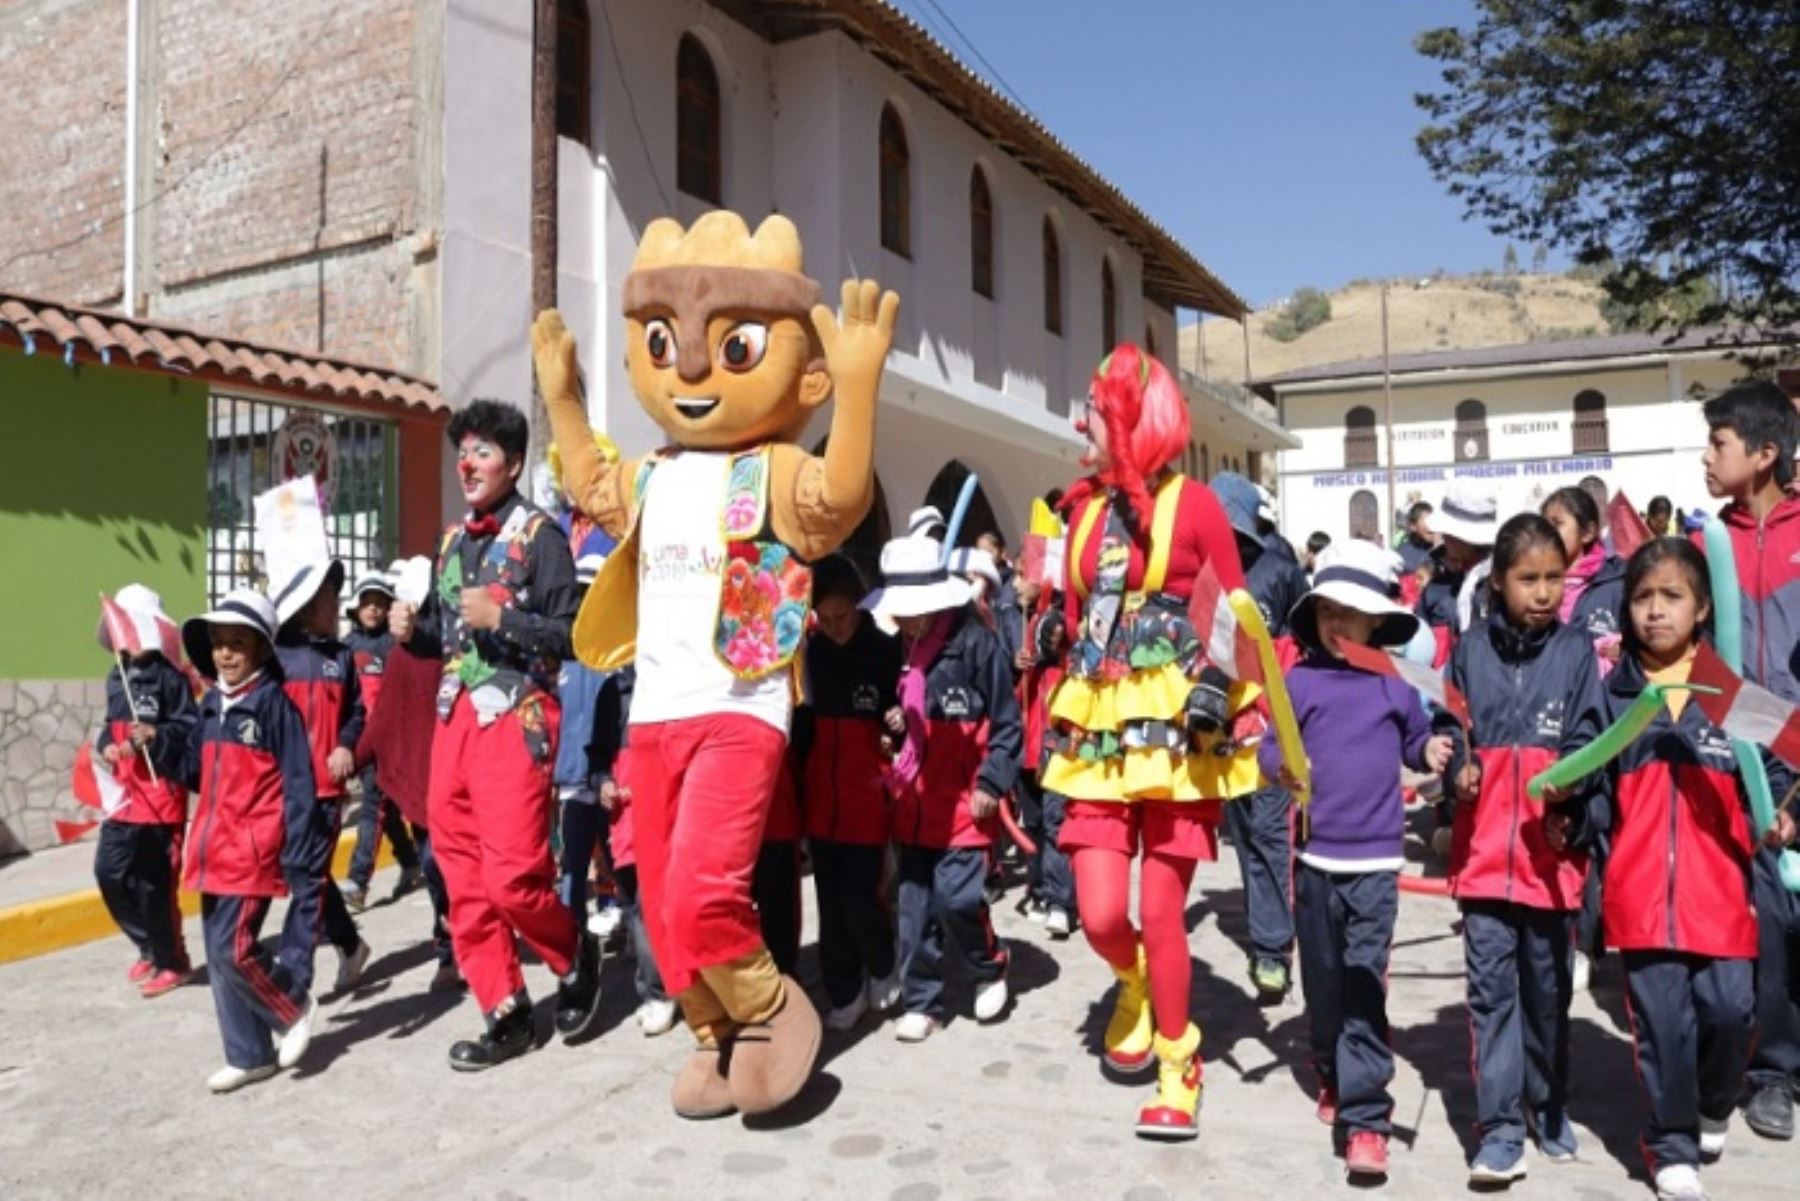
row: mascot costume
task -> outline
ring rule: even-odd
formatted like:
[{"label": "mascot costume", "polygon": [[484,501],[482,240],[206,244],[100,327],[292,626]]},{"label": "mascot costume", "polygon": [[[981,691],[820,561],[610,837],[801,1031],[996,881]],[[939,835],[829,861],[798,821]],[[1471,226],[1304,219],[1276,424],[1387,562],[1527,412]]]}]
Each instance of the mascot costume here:
[{"label": "mascot costume", "polygon": [[[865,516],[873,499],[873,438],[877,393],[900,302],[870,280],[843,284],[841,317],[819,303],[820,287],[804,274],[800,238],[789,219],[772,215],[752,234],[738,214],[716,210],[685,229],[668,218],[650,223],[623,286],[627,368],[634,392],[669,442],[644,458],[609,463],[594,451],[580,389],[575,344],[556,312],[541,313],[532,332],[538,380],[564,460],[565,486],[573,503],[621,541],[586,597],[573,634],[577,657],[599,669],[638,664],[622,778],[633,807],[643,909],[658,964],[699,1044],[673,1085],[672,1106],[688,1119],[769,1112],[791,1100],[811,1076],[821,1024],[802,988],[779,974],[761,937],[751,897],[752,875],[786,747],[811,599],[811,562],[839,548]],[[815,410],[830,398],[837,401],[824,456],[809,456],[795,442]]]}]

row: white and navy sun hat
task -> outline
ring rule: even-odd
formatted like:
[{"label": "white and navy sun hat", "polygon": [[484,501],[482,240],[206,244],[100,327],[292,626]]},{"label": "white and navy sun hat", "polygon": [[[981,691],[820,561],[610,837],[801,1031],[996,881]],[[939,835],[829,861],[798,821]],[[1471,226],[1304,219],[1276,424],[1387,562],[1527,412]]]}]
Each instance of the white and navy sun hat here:
[{"label": "white and navy sun hat", "polygon": [[1453,481],[1431,519],[1431,529],[1441,536],[1453,537],[1472,546],[1491,546],[1496,541],[1499,525],[1497,496],[1491,487],[1472,478]]},{"label": "white and navy sun hat", "polygon": [[279,624],[274,606],[261,592],[251,589],[239,589],[228,593],[216,608],[184,622],[182,628],[182,643],[190,662],[206,679],[217,679],[217,671],[213,660],[209,628],[213,625],[236,625],[251,629],[260,635],[273,653],[275,633]]},{"label": "white and navy sun hat", "polygon": [[386,596],[391,600],[395,598],[394,583],[386,573],[378,571],[369,571],[357,579],[346,600],[346,609],[352,611],[359,606],[364,595],[371,592]]},{"label": "white and navy sun hat", "polygon": [[1318,556],[1311,590],[1296,604],[1289,616],[1289,625],[1297,639],[1309,646],[1319,646],[1315,606],[1321,597],[1379,619],[1372,641],[1377,646],[1395,646],[1407,644],[1419,628],[1419,619],[1391,597],[1396,587],[1396,575],[1390,552],[1376,544],[1352,538],[1326,547]]},{"label": "white and navy sun hat", "polygon": [[291,571],[285,580],[271,580],[271,598],[277,617],[277,626],[283,625],[301,611],[324,586],[341,589],[346,572],[342,561],[334,559],[324,563],[310,563]]},{"label": "white and navy sun hat", "polygon": [[987,582],[992,592],[998,592],[1002,585],[999,569],[992,554],[979,548],[959,548],[952,551],[948,567],[951,573],[958,576],[979,578]]},{"label": "white and navy sun hat", "polygon": [[908,536],[935,539],[941,541],[947,529],[947,524],[941,511],[937,506],[928,504],[914,510],[908,520]]},{"label": "white and navy sun hat", "polygon": [[922,616],[960,607],[968,603],[973,595],[972,584],[949,571],[943,560],[942,546],[936,539],[908,536],[890,541],[882,550],[880,564],[882,586],[865,598],[861,607],[879,618],[901,618]]}]

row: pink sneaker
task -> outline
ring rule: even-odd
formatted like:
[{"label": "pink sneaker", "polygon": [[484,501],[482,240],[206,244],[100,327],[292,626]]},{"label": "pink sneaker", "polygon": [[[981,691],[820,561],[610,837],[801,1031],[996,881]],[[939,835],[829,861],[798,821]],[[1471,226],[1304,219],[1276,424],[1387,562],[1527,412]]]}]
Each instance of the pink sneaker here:
[{"label": "pink sneaker", "polygon": [[1321,1087],[1317,1103],[1316,1116],[1321,1123],[1330,1126],[1334,1126],[1338,1116],[1338,1100],[1334,1089],[1327,1087]]},{"label": "pink sneaker", "polygon": [[1388,1137],[1372,1131],[1363,1130],[1354,1132],[1349,1135],[1346,1153],[1346,1163],[1349,1173],[1353,1176],[1385,1177],[1389,1172]]},{"label": "pink sneaker", "polygon": [[139,959],[132,964],[127,973],[127,978],[130,983],[140,984],[154,974],[155,970],[154,964],[149,959]]},{"label": "pink sneaker", "polygon": [[140,994],[147,999],[160,996],[188,982],[191,972],[165,969],[155,973],[140,986]]}]

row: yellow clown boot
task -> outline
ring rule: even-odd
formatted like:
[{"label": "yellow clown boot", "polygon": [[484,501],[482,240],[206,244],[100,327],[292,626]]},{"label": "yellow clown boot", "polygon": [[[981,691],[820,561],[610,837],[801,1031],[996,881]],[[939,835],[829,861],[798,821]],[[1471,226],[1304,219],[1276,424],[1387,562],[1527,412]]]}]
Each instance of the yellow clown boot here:
[{"label": "yellow clown boot", "polygon": [[1139,1137],[1162,1141],[1182,1141],[1196,1138],[1199,1131],[1197,1114],[1202,1090],[1199,1050],[1201,1035],[1197,1026],[1190,1022],[1180,1039],[1168,1040],[1159,1034],[1154,1037],[1154,1051],[1158,1064],[1158,1092],[1140,1111],[1136,1131]]},{"label": "yellow clown boot", "polygon": [[1112,968],[1121,983],[1114,1011],[1105,1029],[1103,1065],[1107,1072],[1118,1076],[1135,1077],[1150,1068],[1153,1062],[1153,1023],[1144,950],[1139,944],[1134,965],[1126,969]]}]

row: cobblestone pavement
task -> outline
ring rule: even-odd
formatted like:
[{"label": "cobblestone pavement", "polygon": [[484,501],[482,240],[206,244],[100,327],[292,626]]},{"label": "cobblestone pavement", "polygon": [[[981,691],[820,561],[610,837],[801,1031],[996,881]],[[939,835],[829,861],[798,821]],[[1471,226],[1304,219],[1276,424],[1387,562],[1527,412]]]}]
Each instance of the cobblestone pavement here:
[{"label": "cobblestone pavement", "polygon": [[[457,995],[429,994],[428,906],[421,894],[369,910],[362,922],[376,953],[363,988],[321,1006],[320,1032],[300,1069],[226,1098],[208,1095],[203,1080],[222,1061],[209,993],[200,985],[146,1003],[123,980],[129,950],[119,937],[0,970],[0,1197],[402,1197],[855,1197],[901,1201],[990,1197],[1299,1197],[1349,1194],[1327,1131],[1314,1120],[1298,998],[1268,1010],[1254,1004],[1236,944],[1244,932],[1235,864],[1227,848],[1223,864],[1202,867],[1190,905],[1196,1008],[1205,1030],[1206,1092],[1201,1140],[1171,1147],[1135,1140],[1130,1123],[1145,1091],[1102,1080],[1094,1053],[1111,977],[1078,939],[1057,945],[1004,904],[995,917],[1013,949],[1016,1004],[1005,1021],[988,1027],[957,1019],[924,1046],[902,1046],[877,1025],[826,1040],[821,1074],[790,1115],[755,1129],[737,1118],[696,1126],[671,1116],[666,1093],[688,1046],[680,1030],[651,1041],[635,1028],[628,961],[609,961],[606,1033],[582,1048],[550,1045],[484,1076],[453,1075],[443,1059],[449,1043],[476,1030],[474,1006]],[[1391,1011],[1399,1067],[1393,1173],[1383,1191],[1394,1198],[1443,1198],[1464,1194],[1464,1138],[1473,1120],[1459,945],[1447,900],[1405,897],[1393,965]],[[1582,1137],[1581,1162],[1561,1168],[1535,1159],[1519,1195],[1594,1201],[1651,1197],[1634,1144],[1641,1111],[1620,991],[1610,975],[1596,995],[1577,999],[1574,1029],[1574,1116]],[[1764,1143],[1734,1121],[1727,1158],[1705,1174],[1714,1198],[1793,1198],[1800,1178],[1800,1145]],[[527,976],[541,997],[553,986],[537,966]],[[336,957],[324,950],[319,975],[330,980]],[[378,875],[374,895],[384,895],[393,872]]]}]

